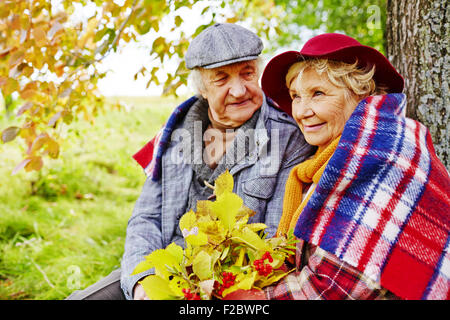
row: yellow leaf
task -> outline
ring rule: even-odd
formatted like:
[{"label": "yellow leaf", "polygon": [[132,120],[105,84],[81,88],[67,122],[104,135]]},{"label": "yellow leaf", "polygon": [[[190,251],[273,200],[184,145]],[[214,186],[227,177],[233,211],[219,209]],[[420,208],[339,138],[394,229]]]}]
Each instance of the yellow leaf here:
[{"label": "yellow leaf", "polygon": [[33,36],[36,42],[36,45],[40,47],[45,45],[47,42],[46,36],[46,32],[44,31],[43,27],[37,27],[33,29]]},{"label": "yellow leaf", "polygon": [[183,248],[175,243],[173,242],[167,246],[165,250],[169,253],[176,259],[177,263],[181,263],[183,259]]},{"label": "yellow leaf", "polygon": [[222,252],[218,251],[219,250],[215,250],[210,254],[211,258],[211,265],[213,269],[215,265],[218,261],[221,256]]},{"label": "yellow leaf", "polygon": [[29,90],[21,90],[19,93],[21,98],[25,100],[27,100],[33,97],[36,93],[36,91],[31,89]]},{"label": "yellow leaf", "polygon": [[20,116],[21,115],[26,111],[30,109],[32,106],[33,108],[33,103],[29,101],[25,103],[19,108],[19,109],[16,114],[16,116]]},{"label": "yellow leaf", "polygon": [[229,252],[231,247],[229,246],[227,246],[223,251],[221,257],[220,255],[220,260],[222,260],[222,261],[227,257],[228,253]]},{"label": "yellow leaf", "polygon": [[220,175],[219,176],[215,181],[215,185],[214,194],[218,197],[224,193],[225,192],[232,192],[233,190],[234,185],[234,181],[232,176],[227,169],[225,172]]},{"label": "yellow leaf", "polygon": [[95,34],[95,29],[97,26],[99,22],[97,18],[93,17],[88,21],[88,22],[87,26],[86,26],[84,34],[82,36],[78,41],[78,47],[81,48],[85,47],[88,42],[90,42],[89,43],[88,47],[90,45]]},{"label": "yellow leaf", "polygon": [[175,24],[178,28],[180,26],[183,21],[183,19],[179,16],[177,15],[175,18]]},{"label": "yellow leaf", "polygon": [[272,284],[278,281],[283,278],[291,272],[295,270],[295,268],[287,272],[285,272],[281,270],[274,270],[272,274],[270,276],[266,277],[262,277],[256,281],[255,282],[255,286],[259,288],[263,288]]},{"label": "yellow leaf", "polygon": [[257,213],[244,205],[239,210],[237,216],[238,219],[245,217],[247,220],[250,217],[254,216]]},{"label": "yellow leaf", "polygon": [[208,239],[207,235],[203,232],[199,230],[197,223],[197,217],[195,213],[191,210],[184,214],[181,218],[179,223],[179,227],[186,241],[192,245],[196,246],[200,246],[204,245],[208,243]]},{"label": "yellow leaf", "polygon": [[241,230],[234,230],[232,239],[237,240],[238,240],[245,243],[249,246],[259,251],[263,251],[264,252],[269,250],[269,245],[263,240],[253,231],[250,228],[246,227]]},{"label": "yellow leaf", "polygon": [[27,158],[22,161],[13,169],[12,174],[13,175],[17,174],[17,172],[18,172],[26,166],[31,160],[30,158]]},{"label": "yellow leaf", "polygon": [[54,126],[59,119],[63,116],[64,111],[59,111],[54,115],[52,117],[47,124],[47,125],[52,127],[53,126]]},{"label": "yellow leaf", "polygon": [[25,55],[24,51],[20,50],[18,50],[11,54],[10,58],[9,59],[9,64],[10,68],[11,68],[17,65],[22,62],[23,59]]},{"label": "yellow leaf", "polygon": [[12,93],[17,90],[19,85],[17,81],[18,80],[16,80],[12,78],[8,78],[2,88],[1,88],[3,96],[6,96]]},{"label": "yellow leaf", "polygon": [[214,245],[217,245],[225,241],[226,237],[226,231],[221,223],[217,223],[217,221],[207,221],[205,222],[199,222],[199,226],[200,230],[206,234],[208,238],[208,242]]},{"label": "yellow leaf", "polygon": [[284,254],[276,253],[272,253],[273,260],[270,264],[273,268],[274,270],[280,268],[283,264],[285,259],[285,255]]},{"label": "yellow leaf", "polygon": [[181,218],[179,222],[179,227],[181,231],[185,230],[189,231],[190,230],[194,227],[196,226],[196,217],[195,213],[191,210],[190,211],[184,214]]},{"label": "yellow leaf", "polygon": [[187,242],[194,246],[202,246],[207,244],[208,242],[208,238],[206,234],[202,232],[198,232],[198,234],[192,235],[190,235],[185,238],[186,242]]},{"label": "yellow leaf", "polygon": [[141,262],[136,266],[131,275],[135,275],[148,270],[152,268],[153,267],[149,261],[145,260]]},{"label": "yellow leaf", "polygon": [[244,247],[243,246],[240,250],[238,258],[235,263],[234,265],[237,266],[242,266],[244,259],[246,251],[246,248]]},{"label": "yellow leaf", "polygon": [[11,17],[11,21],[10,25],[11,29],[19,29],[21,28],[20,19],[20,15],[15,14]]},{"label": "yellow leaf", "polygon": [[164,37],[159,37],[153,41],[152,50],[156,52],[158,52],[162,50],[165,46],[166,45],[166,41]]},{"label": "yellow leaf", "polygon": [[49,156],[54,159],[58,158],[59,154],[59,144],[54,140],[50,138],[47,142],[47,146],[46,149],[45,149]]},{"label": "yellow leaf", "polygon": [[250,274],[247,274],[239,273],[236,278],[235,283],[234,285],[228,288],[223,291],[223,295],[224,297],[228,294],[235,291],[240,289],[245,290],[251,290],[256,279],[257,274],[256,270]]},{"label": "yellow leaf", "polygon": [[176,293],[169,287],[169,282],[158,276],[153,275],[145,277],[142,281],[138,281],[143,287],[146,294],[151,300],[172,300],[176,298]]},{"label": "yellow leaf", "polygon": [[251,275],[239,274],[236,279],[237,283],[237,287],[238,289],[249,290],[251,289],[253,285],[256,278],[257,272],[258,271],[255,271],[250,274]]},{"label": "yellow leaf", "polygon": [[60,77],[64,75],[64,69],[66,66],[63,62],[59,61],[55,64],[54,68],[55,72],[58,77]]},{"label": "yellow leaf", "polygon": [[43,164],[43,162],[42,157],[38,156],[33,156],[29,158],[30,160],[25,166],[25,170],[28,172],[32,170],[38,171],[42,168]]},{"label": "yellow leaf", "polygon": [[211,265],[211,256],[204,251],[200,251],[197,255],[194,260],[192,265],[193,271],[199,278],[201,280],[206,280],[210,278],[211,278],[212,274]]},{"label": "yellow leaf", "polygon": [[155,268],[155,273],[160,276],[164,278],[168,278],[171,274],[168,268],[176,269],[176,270],[180,271],[180,262],[177,257],[173,256],[171,253],[164,249],[158,249],[149,254],[146,259],[149,263],[149,265]]},{"label": "yellow leaf", "polygon": [[41,148],[42,148],[42,146],[48,142],[50,138],[49,138],[48,134],[44,133],[42,133],[37,136],[33,142],[33,143],[30,150],[30,154],[32,154]]},{"label": "yellow leaf", "polygon": [[251,223],[253,224],[248,224],[248,226],[252,231],[257,232],[261,230],[263,230],[267,228],[267,225],[263,223]]},{"label": "yellow leaf", "polygon": [[211,208],[216,216],[217,216],[225,228],[230,231],[234,228],[236,222],[236,218],[238,211],[243,205],[243,201],[237,194],[226,192],[219,196],[217,200],[211,204]]},{"label": "yellow leaf", "polygon": [[47,142],[47,146],[45,149],[45,150],[48,154],[50,158],[54,159],[58,158],[59,154],[59,143],[54,140],[50,138]]},{"label": "yellow leaf", "polygon": [[207,200],[201,200],[197,201],[197,213],[196,211],[197,216],[214,216],[215,218],[214,214],[211,215],[211,209],[210,204],[211,206],[211,201]]},{"label": "yellow leaf", "polygon": [[49,39],[53,39],[56,34],[64,29],[63,25],[62,25],[58,21],[54,22],[52,26],[48,32],[47,35]]},{"label": "yellow leaf", "polygon": [[236,16],[232,16],[234,17],[227,18],[226,21],[228,23],[235,23],[240,19]]},{"label": "yellow leaf", "polygon": [[32,66],[26,65],[22,70],[22,75],[25,77],[30,77],[33,72],[34,72],[34,68]]}]

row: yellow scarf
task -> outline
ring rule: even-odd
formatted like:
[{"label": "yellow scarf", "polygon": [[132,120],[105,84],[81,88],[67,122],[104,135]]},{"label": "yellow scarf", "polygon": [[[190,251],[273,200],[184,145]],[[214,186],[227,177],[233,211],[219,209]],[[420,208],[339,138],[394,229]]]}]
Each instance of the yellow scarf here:
[{"label": "yellow scarf", "polygon": [[[341,136],[339,136],[334,140],[324,149],[319,148],[313,158],[307,160],[299,164],[292,169],[286,182],[285,194],[283,201],[283,213],[277,231],[277,235],[282,235],[287,234],[288,231],[295,228],[296,224],[301,213],[311,196],[315,192],[315,187],[320,179],[331,157],[335,151]],[[313,190],[309,190],[307,197],[302,201],[303,184],[308,184],[313,183],[314,185]]]}]

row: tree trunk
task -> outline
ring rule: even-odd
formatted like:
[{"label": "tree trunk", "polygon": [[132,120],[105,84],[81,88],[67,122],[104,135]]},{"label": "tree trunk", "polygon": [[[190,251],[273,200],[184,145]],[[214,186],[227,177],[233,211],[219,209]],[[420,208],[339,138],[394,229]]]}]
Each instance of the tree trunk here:
[{"label": "tree trunk", "polygon": [[386,54],[388,58],[402,75],[405,79],[405,87],[404,92],[407,96],[407,116],[423,123],[430,131],[437,155],[446,167],[450,171],[449,146],[450,137],[449,120],[450,111],[449,78],[450,59],[449,54],[450,38],[449,40],[450,10],[447,0],[387,0],[386,36],[387,40]]}]

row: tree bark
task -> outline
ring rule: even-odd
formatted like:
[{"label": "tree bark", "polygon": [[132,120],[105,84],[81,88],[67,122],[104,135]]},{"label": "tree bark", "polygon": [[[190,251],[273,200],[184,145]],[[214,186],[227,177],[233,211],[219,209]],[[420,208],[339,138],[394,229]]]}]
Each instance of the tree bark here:
[{"label": "tree bark", "polygon": [[450,111],[449,94],[449,74],[450,60],[449,53],[450,39],[449,35],[450,23],[450,10],[448,0],[387,0],[387,13],[386,30],[387,46],[386,51],[387,57],[405,79],[405,87],[404,92],[407,96],[407,116],[423,123],[430,131],[437,155],[446,167],[450,171],[449,146],[450,137],[449,122]]}]

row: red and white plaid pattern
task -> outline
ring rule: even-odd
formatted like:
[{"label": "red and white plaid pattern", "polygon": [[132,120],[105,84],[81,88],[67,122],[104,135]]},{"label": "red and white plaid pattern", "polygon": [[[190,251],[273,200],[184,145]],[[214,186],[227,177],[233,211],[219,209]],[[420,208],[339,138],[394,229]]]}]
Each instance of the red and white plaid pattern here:
[{"label": "red and white plaid pattern", "polygon": [[[290,274],[275,285],[265,289],[267,298],[273,300],[358,300],[391,299],[398,299],[396,296],[384,289],[357,270],[334,256],[318,247],[300,241],[297,245],[296,259],[297,263],[297,271]],[[304,266],[299,262],[306,258],[301,254],[305,255],[309,257]],[[304,246],[306,250],[303,251]]]},{"label": "red and white plaid pattern", "polygon": [[450,180],[448,172],[436,156],[429,132],[422,124],[402,116],[405,105],[405,96],[401,94],[390,94],[383,96],[370,97],[359,104],[347,123],[337,148],[322,176],[313,195],[301,214],[295,230],[296,236],[329,252],[402,298],[409,299],[448,299],[450,292],[450,262],[449,258],[450,224]]}]

